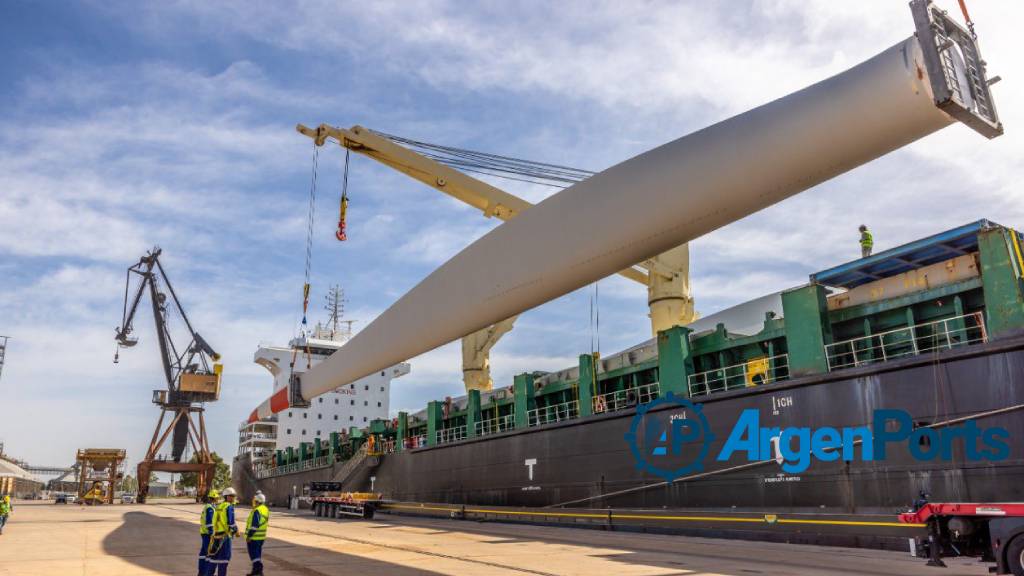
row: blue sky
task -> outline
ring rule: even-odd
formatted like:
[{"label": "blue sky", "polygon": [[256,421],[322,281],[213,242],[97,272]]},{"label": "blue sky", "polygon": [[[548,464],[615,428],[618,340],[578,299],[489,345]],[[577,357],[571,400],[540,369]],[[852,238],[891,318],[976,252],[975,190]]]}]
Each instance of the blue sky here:
[{"label": "blue sky", "polygon": [[[126,446],[134,463],[143,452],[157,415],[149,391],[162,387],[152,327],[138,321],[141,343],[114,366],[113,327],[119,322],[125,269],[154,244],[163,247],[165,265],[197,328],[225,357],[224,394],[208,411],[213,448],[224,455],[235,452],[237,425],[270,390],[271,377],[251,361],[259,342],[285,343],[299,328],[311,147],[294,124],[360,125],[423,140],[596,170],[843,70],[908,36],[913,29],[905,2],[836,3],[831,1],[616,3],[300,2],[293,6],[270,2],[35,2],[8,0],[0,5],[0,334],[13,336],[0,384],[5,399],[0,433],[9,454],[39,463],[67,464],[79,446]],[[1006,78],[996,89],[1008,135],[990,143],[959,125],[692,243],[691,260],[697,307],[703,314],[806,281],[807,274],[856,256],[856,225],[869,223],[881,248],[983,217],[1024,226],[1020,187],[1024,147],[1018,135],[1024,86],[1013,23],[1024,19],[1020,3],[988,2],[972,6],[991,71]],[[357,330],[443,261],[497,224],[472,210],[362,156],[352,160],[348,243],[333,240],[343,152],[332,146],[322,150],[312,278],[314,307],[331,283],[344,285]],[[589,290],[582,290],[524,314],[491,356],[496,381],[507,385],[513,373],[566,367],[590,347]],[[648,337],[645,289],[617,277],[601,282],[602,351],[620,350]],[[411,410],[461,389],[457,343],[412,360],[412,374],[396,382],[391,407]],[[498,185],[536,202],[552,190],[498,181]]]}]

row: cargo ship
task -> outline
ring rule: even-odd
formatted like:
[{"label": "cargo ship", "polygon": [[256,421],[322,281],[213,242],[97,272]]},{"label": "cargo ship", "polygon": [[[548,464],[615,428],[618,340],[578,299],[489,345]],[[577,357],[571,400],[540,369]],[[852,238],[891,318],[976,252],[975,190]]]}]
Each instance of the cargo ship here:
[{"label": "cargo ship", "polygon": [[[424,410],[340,432],[296,450],[278,450],[262,461],[236,460],[235,478],[247,491],[261,490],[282,505],[311,482],[332,481],[347,491],[377,492],[409,511],[466,511],[466,507],[492,507],[496,518],[556,522],[559,510],[656,511],[660,514],[718,510],[726,516],[707,516],[714,533],[742,532],[754,527],[725,525],[737,518],[756,518],[763,524],[785,514],[846,519],[890,518],[926,495],[941,501],[991,502],[1024,501],[1024,293],[1024,260],[1019,232],[984,219],[810,275],[808,283],[661,333],[654,339],[605,358],[583,353],[578,365],[556,372],[524,372],[508,387],[430,402]],[[724,461],[705,458],[702,470],[667,479],[627,440],[638,419],[656,419],[666,428],[679,416],[679,403],[657,401],[680,397],[699,407],[707,423],[707,449],[717,455],[743,410],[758,410],[761,427],[869,427],[876,409],[903,410],[910,414],[915,428],[945,429],[972,420],[983,426],[1007,430],[1009,454],[997,461],[968,459],[964,442],[954,443],[948,458],[920,459],[908,444],[890,445],[884,460],[813,460],[805,471],[787,473],[780,457],[751,461],[736,453]],[[842,539],[815,537],[821,533],[809,519],[796,540],[843,543]],[[683,443],[683,459],[696,460],[704,441]],[[929,453],[931,436],[921,435],[919,448]],[[646,528],[672,530],[656,520]],[[515,510],[533,511],[517,519]]]}]

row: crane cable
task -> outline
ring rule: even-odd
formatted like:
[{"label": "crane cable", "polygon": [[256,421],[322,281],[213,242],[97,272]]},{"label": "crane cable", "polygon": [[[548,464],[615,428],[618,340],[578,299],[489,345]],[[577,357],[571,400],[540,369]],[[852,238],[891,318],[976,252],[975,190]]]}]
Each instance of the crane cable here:
[{"label": "crane cable", "polygon": [[974,23],[970,17],[966,5],[966,0],[958,0],[959,6],[961,10],[968,28],[970,32],[973,39],[977,40],[977,35],[975,31]]},{"label": "crane cable", "polygon": [[[313,238],[315,219],[316,198],[318,179],[318,166],[319,146],[313,143],[313,156],[307,226],[306,253],[303,293],[303,308],[302,325],[304,336],[308,325],[307,316],[311,284],[311,269]],[[307,336],[305,349],[307,362],[307,369],[311,369],[311,352]],[[293,357],[293,365],[297,352]]]},{"label": "crane cable", "polygon": [[310,291],[311,266],[314,225],[318,174],[318,162],[319,148],[314,142],[313,147],[313,155],[307,224],[306,252],[304,276],[303,301],[303,312],[302,323],[303,327],[307,326],[307,315]]},{"label": "crane cable", "polygon": [[424,156],[447,166],[467,172],[488,175],[506,179],[558,188],[564,188],[593,176],[596,172],[562,165],[534,161],[425,142],[377,131],[370,131],[393,142],[411,149]]},{"label": "crane cable", "polygon": [[339,207],[339,216],[338,227],[336,233],[336,238],[339,242],[347,240],[346,229],[346,215],[348,203],[348,193],[347,195],[350,158],[350,150],[346,147],[345,154],[345,160],[343,172],[341,195]]}]

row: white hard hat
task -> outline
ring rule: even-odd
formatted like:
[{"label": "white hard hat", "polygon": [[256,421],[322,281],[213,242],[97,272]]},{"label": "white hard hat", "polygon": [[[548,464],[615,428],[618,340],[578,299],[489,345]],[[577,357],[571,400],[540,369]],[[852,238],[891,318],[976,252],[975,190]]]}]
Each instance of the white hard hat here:
[{"label": "white hard hat", "polygon": [[230,487],[221,492],[222,497],[235,496],[236,495],[236,491],[232,488]]},{"label": "white hard hat", "polygon": [[265,495],[260,492],[258,492],[254,497],[255,501],[261,504],[263,504],[267,501]]}]

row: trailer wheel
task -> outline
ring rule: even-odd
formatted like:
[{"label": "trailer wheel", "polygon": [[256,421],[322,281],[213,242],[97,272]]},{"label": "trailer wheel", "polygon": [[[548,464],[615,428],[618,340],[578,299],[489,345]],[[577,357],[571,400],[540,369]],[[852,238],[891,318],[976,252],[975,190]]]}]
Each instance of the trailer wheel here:
[{"label": "trailer wheel", "polygon": [[1014,576],[1024,576],[1024,534],[1017,536],[1011,540],[1006,550],[1006,555],[1007,565]]}]

